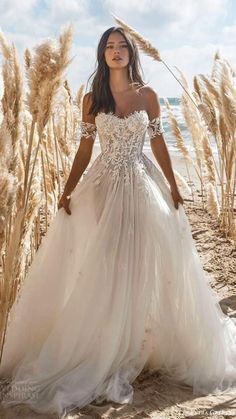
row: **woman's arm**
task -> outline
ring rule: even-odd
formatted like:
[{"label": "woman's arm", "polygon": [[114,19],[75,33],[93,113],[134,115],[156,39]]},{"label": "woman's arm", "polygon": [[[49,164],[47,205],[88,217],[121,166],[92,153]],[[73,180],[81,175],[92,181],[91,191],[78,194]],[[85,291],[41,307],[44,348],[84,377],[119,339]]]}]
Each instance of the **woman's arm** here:
[{"label": "woman's arm", "polygon": [[[80,142],[79,147],[74,159],[71,170],[62,195],[59,202],[58,209],[65,204],[69,203],[67,196],[70,196],[75,187],[79,181],[81,177],[88,165],[90,161],[92,154],[93,147],[96,134],[96,129],[95,120],[94,116],[89,114],[89,110],[91,102],[91,96],[89,92],[83,97],[82,111],[81,134]],[[72,212],[66,211],[70,214]]]},{"label": "woman's arm", "polygon": [[178,202],[181,202],[183,205],[183,200],[179,192],[178,188],[173,171],[172,164],[168,149],[164,139],[162,131],[161,116],[161,110],[160,105],[159,98],[155,90],[149,87],[146,87],[146,107],[148,114],[150,122],[149,123],[149,129],[150,143],[152,151],[164,174],[166,178],[169,183],[172,195],[176,208],[178,208]]}]

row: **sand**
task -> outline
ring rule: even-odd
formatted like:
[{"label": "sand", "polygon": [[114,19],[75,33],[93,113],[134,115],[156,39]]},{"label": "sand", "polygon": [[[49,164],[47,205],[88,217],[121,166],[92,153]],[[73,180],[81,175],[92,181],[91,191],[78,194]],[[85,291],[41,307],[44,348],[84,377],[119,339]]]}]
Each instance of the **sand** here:
[{"label": "sand", "polygon": [[[164,418],[190,418],[194,419],[209,418],[215,418],[219,419],[236,417],[236,391],[218,396],[211,396],[197,397],[192,394],[191,387],[179,384],[169,377],[156,372],[151,374],[143,371],[133,384],[134,390],[134,397],[133,404],[122,405],[108,402],[98,405],[91,404],[66,416],[68,418],[89,418],[93,419],[100,418],[109,419],[118,418],[129,419],[134,418],[138,419],[149,418],[159,419]],[[217,228],[216,222],[210,217],[202,206],[201,195],[195,174],[191,172],[191,181],[194,181],[194,198],[185,191],[181,191],[184,201],[184,207],[190,222],[194,240],[205,270],[209,276],[212,288],[217,291],[220,304],[223,311],[230,316],[236,317],[236,298],[235,294],[236,284],[236,272],[235,261],[236,251],[232,241],[223,237]],[[47,419],[55,419],[58,415],[40,415],[21,405],[6,409],[0,408],[0,419],[15,419],[19,418],[28,419],[42,418]],[[177,170],[188,180],[182,158],[175,155],[171,156],[173,168]],[[146,152],[149,158],[154,160],[150,152]],[[93,158],[97,157],[95,152]]]}]

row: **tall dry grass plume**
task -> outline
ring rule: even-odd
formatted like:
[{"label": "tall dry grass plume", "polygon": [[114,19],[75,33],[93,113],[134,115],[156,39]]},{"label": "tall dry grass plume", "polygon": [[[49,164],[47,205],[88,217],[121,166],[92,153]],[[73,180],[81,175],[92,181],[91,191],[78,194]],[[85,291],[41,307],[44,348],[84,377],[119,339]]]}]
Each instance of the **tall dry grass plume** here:
[{"label": "tall dry grass plume", "polygon": [[[72,39],[72,29],[70,25],[60,36],[58,40],[54,39],[48,40],[35,48],[33,52],[25,51],[25,68],[27,83],[26,94],[24,94],[22,81],[23,77],[18,61],[14,45],[10,46],[3,34],[0,34],[0,45],[3,58],[3,75],[4,89],[1,102],[0,148],[1,177],[0,182],[0,240],[1,262],[0,302],[1,311],[0,316],[0,340],[1,356],[4,343],[6,330],[12,305],[19,294],[25,276],[52,218],[56,214],[58,199],[70,169],[76,148],[76,133],[78,122],[78,115],[74,114],[74,106],[69,86],[64,77],[64,73],[71,61],[69,56]],[[59,121],[55,117],[59,105],[61,110]]]}]

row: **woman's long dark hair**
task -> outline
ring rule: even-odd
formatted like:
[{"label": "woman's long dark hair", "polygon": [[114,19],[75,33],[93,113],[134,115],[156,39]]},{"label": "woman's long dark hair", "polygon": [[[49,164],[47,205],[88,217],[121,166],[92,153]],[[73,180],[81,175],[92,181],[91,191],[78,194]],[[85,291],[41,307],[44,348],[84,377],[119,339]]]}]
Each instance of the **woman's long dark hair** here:
[{"label": "woman's long dark hair", "polygon": [[145,85],[141,75],[142,70],[139,57],[138,48],[130,36],[126,33],[122,27],[111,27],[103,33],[99,42],[97,49],[97,67],[96,69],[89,78],[88,81],[93,77],[91,85],[92,102],[89,113],[96,116],[99,111],[110,112],[115,112],[115,103],[109,84],[109,68],[106,63],[104,54],[109,35],[113,32],[119,32],[125,39],[127,43],[129,54],[128,75],[130,83],[136,83],[141,86]]}]

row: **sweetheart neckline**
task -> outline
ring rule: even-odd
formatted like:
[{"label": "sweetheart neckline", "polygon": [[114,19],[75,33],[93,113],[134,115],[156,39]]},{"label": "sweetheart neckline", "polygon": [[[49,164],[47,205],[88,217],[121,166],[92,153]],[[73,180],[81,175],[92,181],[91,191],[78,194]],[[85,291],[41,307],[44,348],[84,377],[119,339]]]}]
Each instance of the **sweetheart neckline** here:
[{"label": "sweetheart neckline", "polygon": [[119,120],[123,121],[129,119],[130,117],[135,115],[136,114],[141,114],[143,111],[148,117],[147,111],[144,109],[140,109],[142,110],[136,110],[127,115],[123,117],[120,117],[113,112],[111,111],[107,113],[106,113],[102,111],[98,112],[98,113],[95,118],[100,114],[106,115],[113,116]]}]

